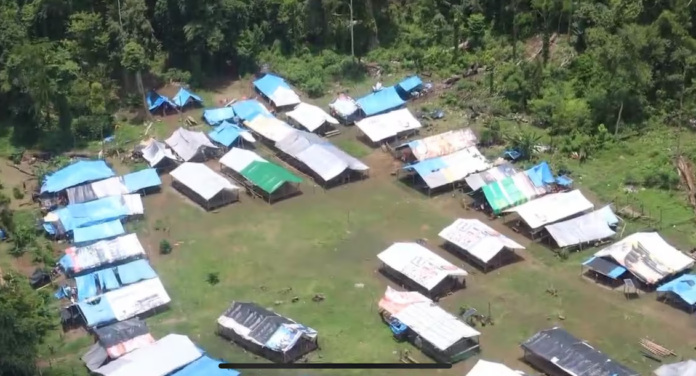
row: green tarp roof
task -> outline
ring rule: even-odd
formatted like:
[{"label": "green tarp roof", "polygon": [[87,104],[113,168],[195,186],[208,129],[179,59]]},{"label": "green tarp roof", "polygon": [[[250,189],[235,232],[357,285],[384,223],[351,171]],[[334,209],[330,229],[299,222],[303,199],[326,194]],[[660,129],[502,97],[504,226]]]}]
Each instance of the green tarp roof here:
[{"label": "green tarp roof", "polygon": [[515,177],[519,175],[513,175],[512,177],[508,177],[500,181],[493,182],[483,187],[483,192],[494,213],[498,214],[504,210],[519,205],[539,196],[534,192],[529,192],[529,194],[525,194],[516,183]]},{"label": "green tarp roof", "polygon": [[240,172],[241,175],[266,192],[270,194],[274,192],[286,182],[299,183],[303,181],[301,179],[282,167],[272,163],[264,161],[253,161],[243,169]]}]

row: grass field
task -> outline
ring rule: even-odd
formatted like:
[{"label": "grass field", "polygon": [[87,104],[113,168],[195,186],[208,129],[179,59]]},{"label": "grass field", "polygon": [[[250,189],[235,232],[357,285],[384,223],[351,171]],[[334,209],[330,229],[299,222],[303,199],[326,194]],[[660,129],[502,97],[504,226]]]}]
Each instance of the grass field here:
[{"label": "grass field", "polygon": [[[170,310],[147,319],[157,338],[172,332],[188,335],[215,357],[244,362],[262,361],[215,336],[216,318],[234,301],[254,301],[318,330],[322,350],[312,355],[312,362],[397,362],[400,350],[408,348],[419,361],[428,361],[414,347],[392,341],[389,328],[380,321],[376,306],[388,283],[378,272],[377,254],[393,242],[427,238],[429,248],[470,272],[466,289],[440,301],[450,312],[457,313],[459,306],[472,306],[486,313],[489,305],[496,325],[476,328],[482,332],[482,359],[504,362],[515,369],[530,370],[520,360],[519,343],[539,330],[559,324],[644,375],[657,365],[641,356],[637,339],[647,336],[685,358],[692,358],[696,328],[689,315],[654,300],[653,294],[628,302],[620,292],[606,290],[580,277],[580,261],[592,254],[590,249],[561,262],[551,251],[516,234],[497,221],[490,224],[527,247],[522,253],[523,261],[484,275],[440,248],[437,232],[458,217],[483,219],[477,213],[464,210],[450,193],[429,200],[389,177],[392,162],[380,150],[374,151],[356,141],[351,130],[331,141],[364,160],[372,169],[372,178],[325,192],[306,181],[303,185],[303,195],[271,206],[250,198],[208,214],[171,189],[167,176],[162,193],[145,197],[146,219],[128,225],[131,231],[137,232],[172,299]],[[557,158],[552,161],[569,165],[580,186],[596,194],[603,203],[621,197],[621,187],[630,163],[638,168],[651,157],[636,155],[609,164],[611,150],[582,165]],[[54,333],[42,349],[44,362],[79,375],[86,371],[78,359],[90,344],[90,338],[80,331],[64,334]],[[665,208],[665,224],[691,217],[689,210],[684,208],[682,197],[648,189],[637,193],[651,208]],[[461,375],[476,362],[472,359],[437,374]],[[164,237],[176,246],[170,255],[159,255],[156,246]],[[155,126],[154,133],[164,137],[177,123],[170,119]],[[120,138],[137,137],[142,130],[126,126],[119,128]],[[205,99],[215,100],[218,95],[231,96],[246,91],[242,86],[221,94],[205,93]],[[665,229],[676,234],[689,233],[688,225],[681,223]],[[206,281],[208,273],[219,273],[220,283],[211,287]],[[461,123],[454,115],[437,128],[451,128]],[[280,375],[289,373],[245,371],[243,375]],[[11,263],[6,252],[0,252],[0,268]],[[311,302],[314,294],[323,294],[326,299],[319,303]],[[347,371],[320,372],[324,374],[359,374]],[[559,291],[556,298],[546,292],[550,287]],[[641,223],[628,226],[632,230],[642,227]],[[651,140],[653,149],[664,147]],[[155,229],[169,227],[168,233]],[[389,374],[381,371],[368,374]]]}]

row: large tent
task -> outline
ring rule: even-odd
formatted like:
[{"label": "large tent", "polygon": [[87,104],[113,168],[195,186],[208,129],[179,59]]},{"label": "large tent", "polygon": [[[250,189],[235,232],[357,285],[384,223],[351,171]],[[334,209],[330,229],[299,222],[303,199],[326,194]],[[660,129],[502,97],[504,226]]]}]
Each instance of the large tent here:
[{"label": "large tent", "polygon": [[252,151],[237,148],[233,148],[220,159],[220,164],[232,171],[221,170],[242,184],[250,186],[258,194],[271,202],[291,195],[299,191],[299,184],[302,180],[284,168],[268,161]]},{"label": "large tent", "polygon": [[95,200],[111,196],[120,196],[138,192],[147,189],[161,186],[161,180],[155,169],[150,168],[130,173],[120,177],[115,177],[91,183],[69,188],[65,191],[71,204],[77,204]]},{"label": "large tent", "polygon": [[235,113],[238,118],[244,121],[249,121],[253,119],[258,115],[267,116],[273,116],[268,110],[262,103],[257,100],[253,99],[247,99],[249,100],[244,100],[233,103],[231,106]]},{"label": "large tent", "polygon": [[409,95],[415,91],[417,91],[423,88],[423,82],[420,77],[416,75],[411,76],[407,77],[396,85],[398,88],[404,92],[404,94]]},{"label": "large tent", "polygon": [[77,228],[73,230],[73,242],[77,245],[81,246],[86,243],[114,237],[122,235],[126,233],[121,221],[117,219],[112,221],[102,223],[86,227]]},{"label": "large tent", "polygon": [[548,232],[559,247],[567,247],[579,245],[608,238],[616,234],[612,227],[618,222],[618,218],[613,213],[610,206],[606,206],[598,210],[588,213],[579,217],[549,225],[545,227]]},{"label": "large tent", "polygon": [[147,93],[146,98],[150,113],[151,112],[156,112],[161,111],[165,116],[168,109],[174,109],[177,107],[175,103],[171,101],[168,97],[161,95],[153,90]]},{"label": "large tent", "polygon": [[203,114],[203,118],[208,124],[212,126],[216,126],[226,121],[231,121],[235,118],[236,114],[232,107],[223,107],[219,108],[215,108],[209,109],[204,110]]},{"label": "large tent", "polygon": [[173,186],[206,209],[209,210],[237,201],[239,197],[239,188],[204,164],[187,162],[181,165],[171,172],[173,180]]},{"label": "large tent", "polygon": [[366,116],[372,116],[396,109],[402,106],[406,103],[401,97],[398,92],[396,86],[390,86],[369,94],[357,100],[357,104],[362,110]]},{"label": "large tent", "polygon": [[256,141],[249,131],[245,130],[236,124],[223,121],[220,125],[216,126],[213,130],[208,133],[208,137],[212,140],[226,147],[231,147],[240,137],[247,142],[253,143]]},{"label": "large tent", "polygon": [[291,111],[287,112],[287,116],[296,122],[310,132],[315,132],[319,131],[324,127],[330,124],[336,125],[340,123],[337,120],[322,109],[320,107],[309,104],[303,102],[299,104]]},{"label": "large tent", "polygon": [[383,142],[395,137],[417,132],[421,128],[421,124],[412,114],[408,108],[398,110],[380,115],[372,116],[356,122],[356,125],[360,130],[371,142],[376,143]]},{"label": "large tent", "polygon": [[141,143],[139,147],[143,157],[151,167],[163,167],[168,164],[173,164],[178,159],[167,146],[163,143],[151,138],[148,140]]},{"label": "large tent", "polygon": [[67,166],[45,177],[41,187],[41,193],[56,193],[71,187],[93,181],[101,180],[115,176],[115,172],[102,160],[93,160],[95,161],[82,160]]},{"label": "large tent", "polygon": [[184,107],[190,103],[195,103],[202,104],[203,102],[201,97],[191,92],[184,88],[180,88],[176,95],[172,98],[172,102],[176,106],[180,108]]},{"label": "large tent", "polygon": [[65,250],[65,255],[57,262],[64,271],[69,276],[116,263],[117,262],[130,259],[136,259],[145,256],[145,251],[136,234],[128,234],[114,239],[101,241],[84,247],[70,247]]},{"label": "large tent", "polygon": [[477,141],[477,137],[469,127],[464,129],[454,130],[417,140],[411,141],[396,148],[396,150],[404,149],[408,148],[408,153],[404,152],[403,158],[407,161],[413,160],[420,161],[449,155],[469,147],[476,146]]},{"label": "large tent", "polygon": [[492,183],[485,185],[482,189],[486,199],[494,214],[498,214],[507,209],[524,203],[546,194],[547,190],[542,187],[538,187],[534,185],[525,172],[520,172],[514,175]]},{"label": "large tent", "polygon": [[77,301],[80,302],[94,298],[101,294],[116,290],[135,283],[150,279],[157,278],[157,274],[152,268],[147,260],[139,259],[128,263],[109,268],[102,269],[88,274],[85,274],[75,277],[75,284],[77,291]]},{"label": "large tent", "polygon": [[584,197],[580,190],[572,190],[574,191],[549,194],[543,197],[525,203],[519,206],[506,210],[508,212],[516,212],[531,230],[536,230],[548,225],[579,214],[584,213],[594,208],[594,204]]},{"label": "large tent", "polygon": [[87,227],[114,220],[119,220],[131,216],[138,215],[142,215],[144,212],[141,196],[137,194],[130,194],[132,195],[110,196],[92,201],[76,204],[72,204],[49,213],[44,219],[44,228],[50,235],[58,235],[67,233],[78,228]]},{"label": "large tent", "polygon": [[658,299],[661,299],[677,303],[681,306],[686,307],[688,312],[693,313],[696,309],[696,275],[692,274],[684,274],[660,286],[656,290],[658,295]]},{"label": "large tent", "polygon": [[206,149],[218,149],[202,132],[191,131],[183,128],[179,128],[164,142],[169,146],[186,162],[197,160],[204,160]]},{"label": "large tent", "polygon": [[270,115],[257,115],[251,120],[243,122],[251,130],[265,139],[272,142],[278,142],[286,137],[296,131],[296,129],[284,122]]},{"label": "large tent", "polygon": [[506,162],[479,173],[472,174],[466,177],[465,180],[467,184],[472,191],[477,191],[486,185],[499,181],[511,176],[515,175],[518,171],[514,168],[512,164]]},{"label": "large tent", "polygon": [[97,338],[97,344],[101,346],[106,352],[109,358],[113,360],[125,355],[133,351],[151,344],[155,342],[145,321],[136,318],[114,323],[110,325],[93,329],[94,333]]},{"label": "large tent", "polygon": [[291,106],[299,104],[301,101],[299,97],[281,77],[268,73],[259,79],[253,82],[255,88],[275,106],[279,108],[282,107]]},{"label": "large tent", "polygon": [[435,189],[457,183],[461,181],[470,174],[485,170],[489,168],[490,164],[484,156],[480,152],[477,147],[472,146],[444,156],[424,160],[415,164],[404,167],[405,170],[409,171],[413,170],[421,177],[427,186],[429,192]]}]

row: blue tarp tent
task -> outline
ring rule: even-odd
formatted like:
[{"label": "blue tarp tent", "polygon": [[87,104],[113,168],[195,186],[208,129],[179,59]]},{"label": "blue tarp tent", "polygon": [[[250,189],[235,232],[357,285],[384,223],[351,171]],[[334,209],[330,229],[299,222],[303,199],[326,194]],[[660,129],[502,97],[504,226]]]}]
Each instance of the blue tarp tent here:
[{"label": "blue tarp tent", "polygon": [[250,121],[254,119],[257,115],[262,114],[272,116],[265,106],[258,101],[253,99],[236,102],[237,103],[232,104],[232,108],[237,117],[245,121]]},{"label": "blue tarp tent", "polygon": [[80,310],[84,317],[87,326],[91,327],[100,324],[116,321],[116,316],[107,299],[102,297],[101,299],[97,299],[89,302],[79,302],[78,305]]},{"label": "blue tarp tent", "polygon": [[66,233],[72,231],[78,228],[92,226],[101,223],[123,218],[129,215],[129,208],[124,202],[121,196],[111,196],[93,201],[77,204],[72,204],[57,210],[52,213],[58,217]]},{"label": "blue tarp tent", "polygon": [[178,92],[172,99],[173,104],[180,108],[184,107],[189,101],[193,101],[202,104],[202,98],[195,94],[190,92],[184,88],[180,88]]},{"label": "blue tarp tent", "polygon": [[542,187],[556,182],[554,178],[550,168],[546,162],[541,162],[541,163],[525,171],[526,174],[532,182],[536,187]]},{"label": "blue tarp tent", "polygon": [[676,295],[690,306],[696,305],[696,275],[690,274],[685,274],[657,288],[657,292],[662,293],[670,292]]},{"label": "blue tarp tent", "polygon": [[147,260],[142,259],[117,266],[116,270],[120,280],[123,285],[132,284],[144,280],[156,278],[158,276]]},{"label": "blue tarp tent", "polygon": [[125,234],[125,231],[120,220],[115,220],[88,227],[78,228],[73,230],[74,243],[84,243],[113,237]]},{"label": "blue tarp tent", "polygon": [[218,126],[207,134],[212,140],[221,144],[229,148],[239,137],[242,131],[240,127],[234,124],[226,122],[224,122]]},{"label": "blue tarp tent", "polygon": [[236,114],[232,107],[223,107],[221,108],[208,109],[203,112],[203,117],[206,122],[207,123],[212,126],[215,126],[225,121],[231,120],[235,118]]},{"label": "blue tarp tent", "polygon": [[288,89],[291,89],[284,79],[278,76],[269,73],[265,75],[261,78],[253,82],[256,89],[264,95],[269,98],[273,95],[278,88],[281,87]]},{"label": "blue tarp tent", "polygon": [[401,81],[396,85],[401,88],[405,93],[410,93],[413,91],[420,89],[423,85],[423,81],[416,75],[410,76]]},{"label": "blue tarp tent", "polygon": [[146,96],[147,101],[149,108],[151,112],[156,110],[162,107],[166,108],[167,106],[176,107],[176,106],[169,98],[165,97],[154,91],[150,91]]},{"label": "blue tarp tent", "polygon": [[101,180],[115,176],[114,171],[102,160],[94,161],[79,161],[61,169],[50,175],[46,176],[41,188],[41,193],[52,193],[59,192],[65,189],[81,184],[93,181]]},{"label": "blue tarp tent", "polygon": [[372,116],[398,108],[402,106],[406,103],[399,95],[396,89],[393,85],[392,87],[383,88],[382,90],[372,93],[357,100],[358,104],[365,114],[367,116]]},{"label": "blue tarp tent", "polygon": [[80,302],[98,295],[105,292],[117,289],[121,286],[115,274],[113,269],[104,269],[86,275],[75,277],[75,281],[77,290],[77,301]]},{"label": "blue tarp tent", "polygon": [[143,169],[143,170],[131,173],[123,176],[124,184],[128,190],[129,193],[134,193],[139,191],[143,189],[161,186],[162,182],[156,170],[152,168]]},{"label": "blue tarp tent", "polygon": [[202,357],[194,361],[178,371],[172,374],[171,376],[237,376],[241,374],[238,371],[229,369],[220,369],[219,366],[223,362],[212,359],[204,354]]}]

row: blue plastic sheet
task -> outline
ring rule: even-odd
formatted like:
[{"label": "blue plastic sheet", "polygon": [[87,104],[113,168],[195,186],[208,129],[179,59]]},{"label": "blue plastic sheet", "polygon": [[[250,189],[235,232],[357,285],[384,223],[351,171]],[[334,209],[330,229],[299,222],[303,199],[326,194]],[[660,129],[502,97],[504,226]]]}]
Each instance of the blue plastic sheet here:
[{"label": "blue plastic sheet", "polygon": [[131,173],[123,176],[124,183],[126,187],[130,193],[134,193],[139,191],[143,189],[161,186],[162,182],[156,170],[156,169],[151,168],[146,169]]},{"label": "blue plastic sheet", "polygon": [[224,107],[220,108],[206,109],[203,113],[203,117],[206,122],[207,123],[212,126],[215,126],[225,121],[232,120],[236,115],[233,107]]},{"label": "blue plastic sheet", "polygon": [[525,171],[526,174],[532,182],[536,187],[542,187],[551,184],[556,183],[550,168],[546,162],[541,162],[541,163]]},{"label": "blue plastic sheet", "polygon": [[92,226],[101,223],[123,218],[129,215],[129,210],[121,196],[111,196],[93,201],[77,204],[71,204],[66,207],[57,210],[53,212],[58,217],[66,232],[72,231],[78,228]]},{"label": "blue plastic sheet", "polygon": [[443,163],[442,157],[437,157],[435,158],[428,159],[406,167],[408,169],[414,169],[420,176],[424,177],[429,175],[434,172],[449,166],[444,162]]},{"label": "blue plastic sheet", "polygon": [[401,89],[407,93],[409,93],[422,87],[423,83],[423,81],[416,75],[412,76],[410,76],[406,78],[402,81],[397,84]]},{"label": "blue plastic sheet", "polygon": [[90,327],[111,322],[116,320],[116,317],[111,307],[106,298],[102,297],[90,302],[79,302],[78,306],[84,317],[86,324]]},{"label": "blue plastic sheet", "polygon": [[114,171],[102,160],[94,161],[79,161],[57,171],[50,175],[46,176],[41,188],[41,193],[50,193],[59,192],[63,190],[83,183],[105,179],[115,176]]},{"label": "blue plastic sheet", "polygon": [[366,116],[372,116],[398,108],[404,105],[405,101],[400,97],[396,89],[393,85],[392,87],[383,88],[382,90],[372,93],[357,100],[358,105],[361,107]]},{"label": "blue plastic sheet", "polygon": [[144,280],[156,278],[157,275],[150,265],[147,260],[140,259],[126,264],[116,266],[117,272],[122,283],[126,285],[138,282]]},{"label": "blue plastic sheet", "polygon": [[120,220],[115,220],[88,227],[78,228],[73,230],[74,243],[84,243],[113,237],[125,234],[125,231]]},{"label": "blue plastic sheet", "polygon": [[690,274],[685,274],[657,288],[657,292],[671,292],[677,295],[685,302],[690,305],[696,305],[696,275]]},{"label": "blue plastic sheet", "polygon": [[179,107],[183,107],[187,104],[190,99],[197,102],[202,103],[202,98],[199,96],[181,87],[177,94],[172,98],[172,102]]},{"label": "blue plastic sheet", "polygon": [[208,133],[209,138],[229,148],[237,139],[240,135],[242,131],[240,127],[234,124],[226,122],[224,122],[218,126],[214,129]]},{"label": "blue plastic sheet", "polygon": [[257,116],[261,114],[267,115],[271,116],[270,112],[259,102],[253,99],[240,101],[235,103],[231,106],[236,116],[243,120],[248,121],[253,120]]},{"label": "blue plastic sheet", "polygon": [[156,110],[162,106],[170,106],[174,107],[176,106],[170,99],[166,97],[161,95],[154,91],[150,91],[146,96],[146,98],[150,111]]},{"label": "blue plastic sheet", "polygon": [[285,81],[284,79],[278,76],[271,74],[266,74],[261,78],[257,80],[253,83],[257,90],[259,90],[261,93],[270,98],[279,87],[290,89],[289,85]]},{"label": "blue plastic sheet", "polygon": [[79,302],[97,296],[98,294],[117,289],[121,286],[117,279],[113,269],[106,269],[81,276],[75,277],[77,292],[77,298]]},{"label": "blue plastic sheet", "polygon": [[237,376],[241,373],[239,371],[228,369],[220,369],[218,365],[224,362],[215,360],[205,355],[189,364],[177,372],[173,373],[172,376]]}]

